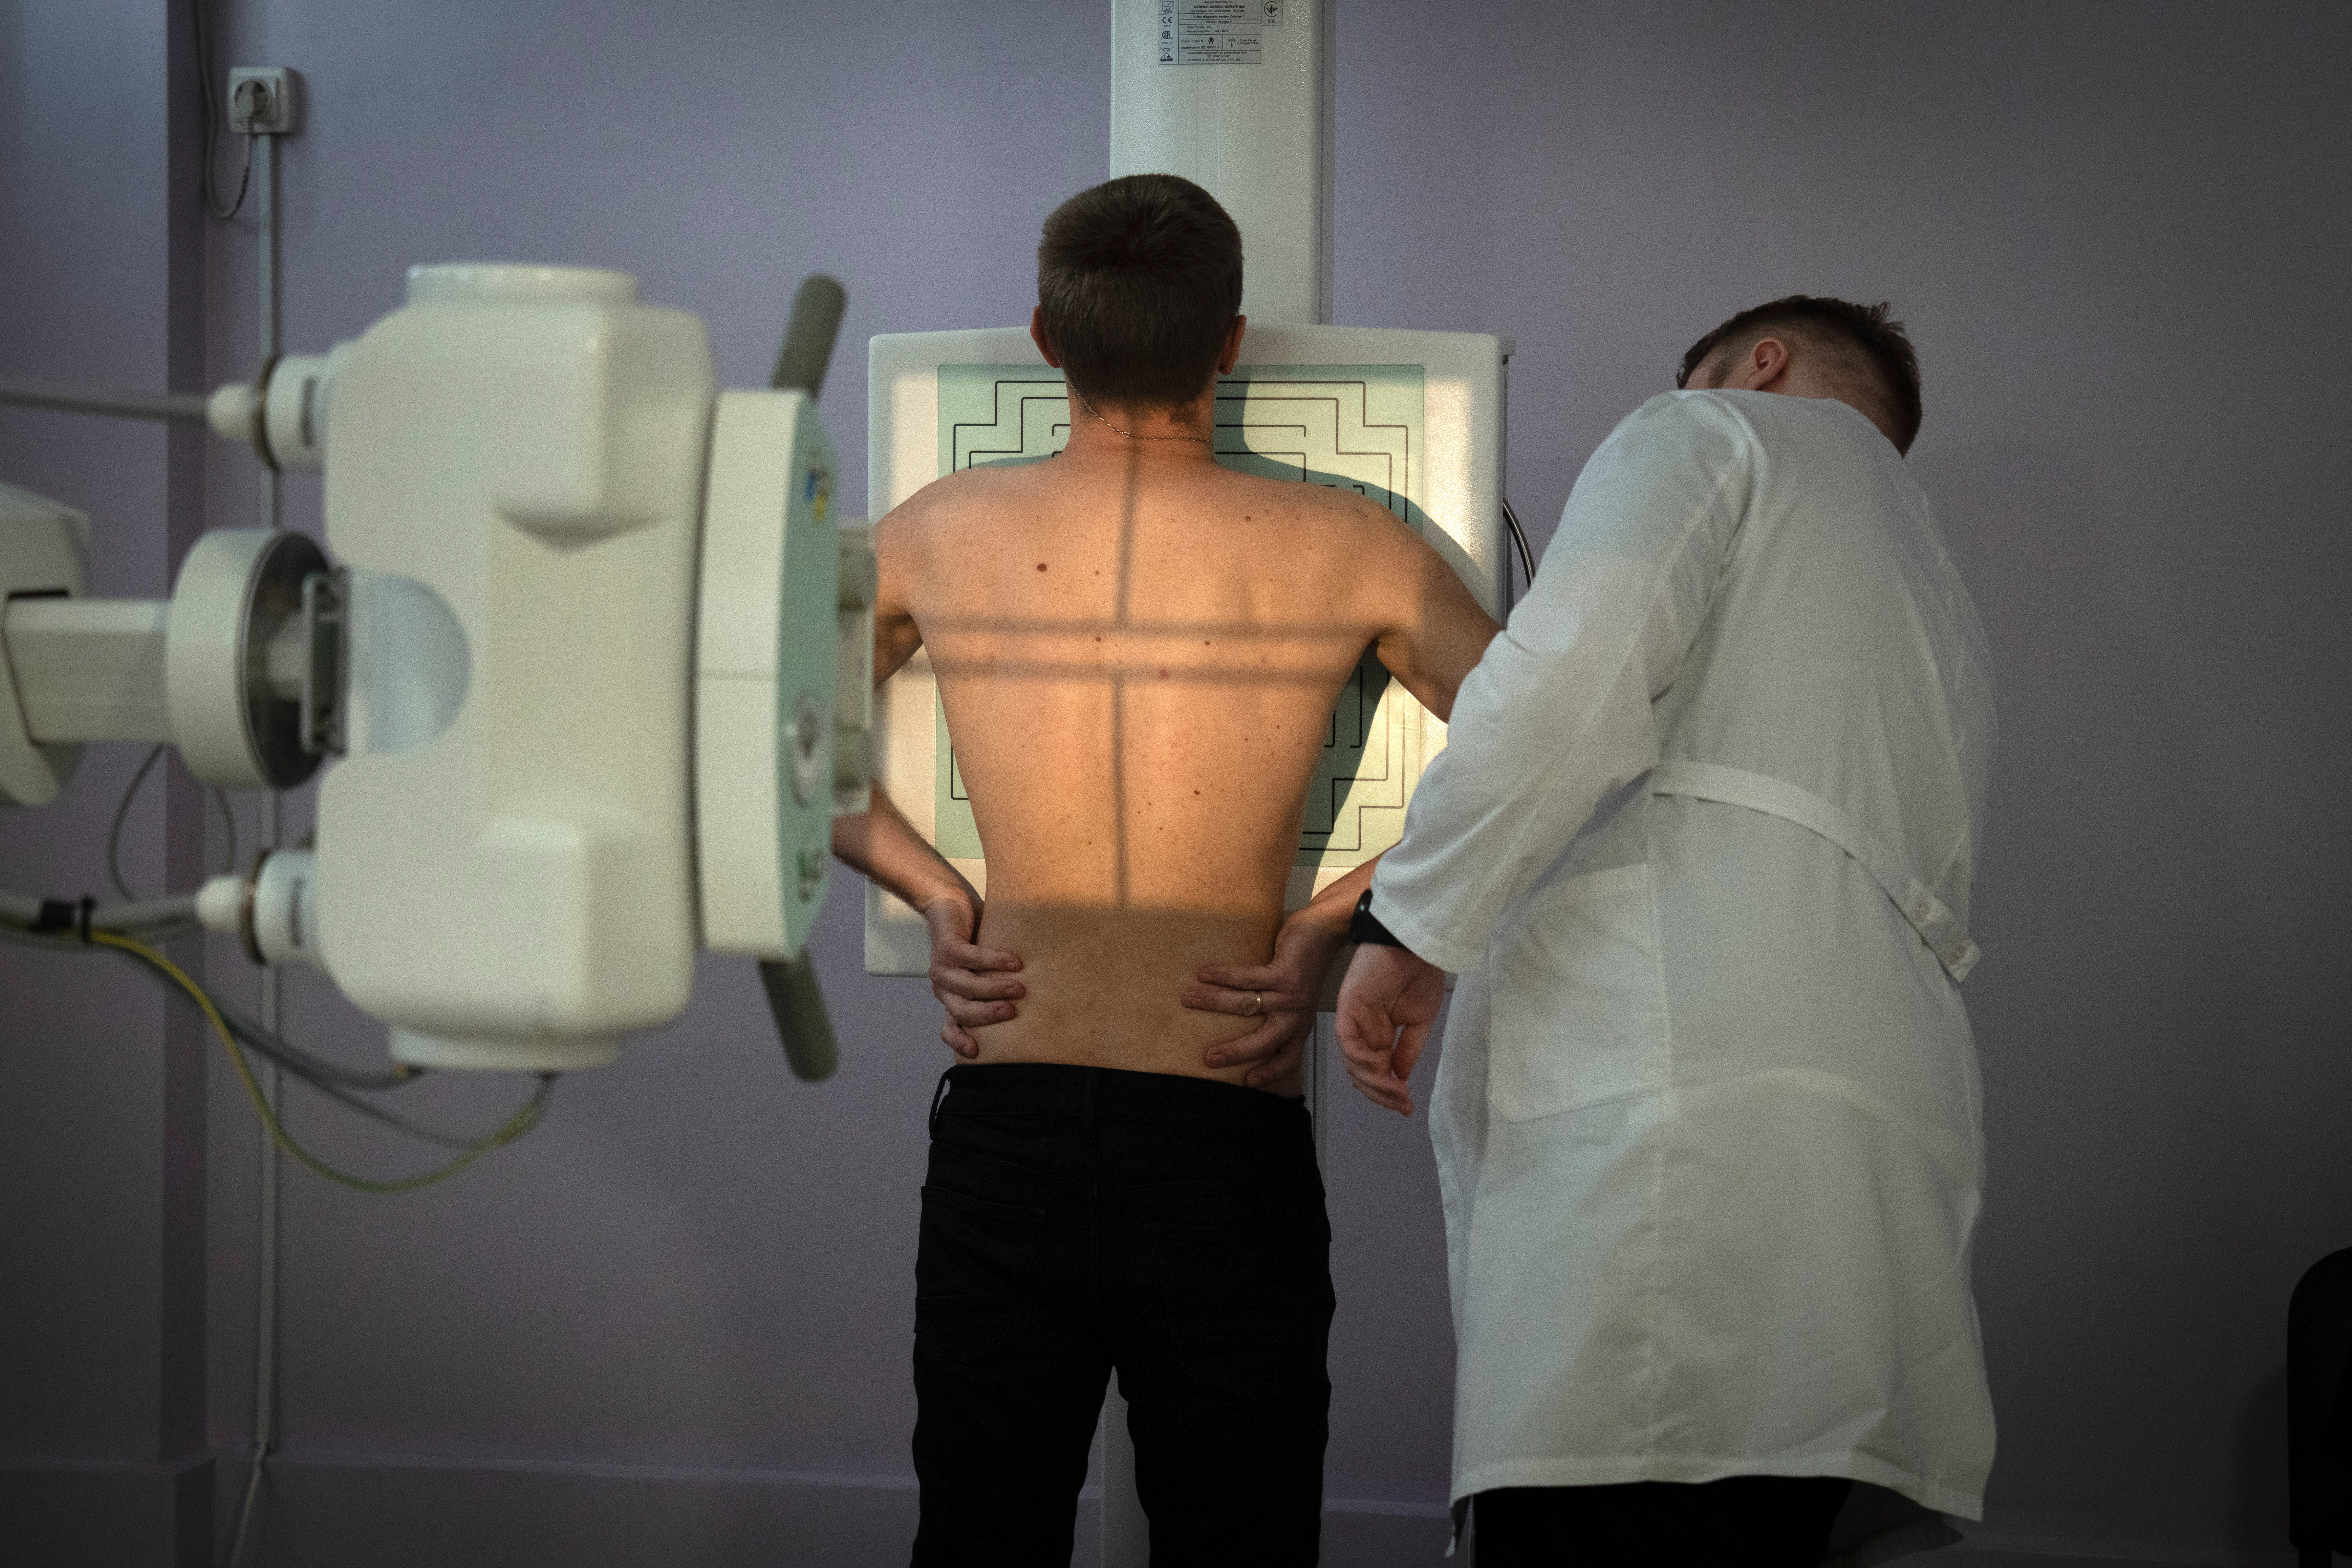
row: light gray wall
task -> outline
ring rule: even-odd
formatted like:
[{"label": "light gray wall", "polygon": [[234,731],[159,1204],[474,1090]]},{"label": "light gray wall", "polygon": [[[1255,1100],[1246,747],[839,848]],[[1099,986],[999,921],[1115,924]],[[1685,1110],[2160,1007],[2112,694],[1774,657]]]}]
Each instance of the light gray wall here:
[{"label": "light gray wall", "polygon": [[1989,1529],[2187,1548],[2277,1543],[2282,1531],[2284,1305],[2301,1268],[2351,1239],[2352,965],[2346,962],[2347,678],[2352,678],[2352,506],[2334,470],[2352,398],[2336,367],[2352,342],[2345,273],[2352,14],[2336,5],[1475,6],[1432,38],[1408,5],[1352,4],[1342,49],[1339,300],[1345,318],[1514,331],[1510,483],[1525,514],[1554,513],[1585,454],[1703,331],[1741,306],[1797,289],[1895,300],[1925,363],[1927,425],[1911,458],[1986,619],[2000,677],[2002,731],[1974,922],[1989,955],[1966,989],[1985,1065],[1990,1182],[1976,1279],[2001,1430]]},{"label": "light gray wall", "polygon": [[[202,1039],[112,958],[0,950],[0,1549],[55,1544],[144,1562],[195,1561],[211,1532],[214,1468],[205,1436],[205,1098]],[[100,7],[37,3],[0,10],[0,376],[67,384],[158,387],[201,374],[203,295],[186,149],[194,122],[174,83],[187,77],[185,18],[155,1]],[[85,510],[94,523],[89,588],[97,596],[154,596],[201,524],[200,450],[194,434],[9,410],[0,413],[0,476]],[[0,886],[111,898],[96,852],[142,753],[112,747],[88,756],[70,793],[45,811],[0,813]],[[142,897],[194,879],[202,841],[199,795],[174,763],[158,768],[125,818],[121,868]]]},{"label": "light gray wall", "polygon": [[[1991,1184],[1977,1279],[2003,1433],[1985,1539],[2207,1563],[2281,1544],[2281,1322],[2299,1268],[2352,1237],[2342,880],[2351,555],[2327,438],[2352,415],[2344,173],[2352,26],[2341,6],[1426,5],[1341,0],[1338,89],[1337,319],[1515,336],[1509,489],[1541,542],[1584,457],[1700,332],[1740,306],[1793,289],[1893,299],[1921,345],[1928,419],[1913,459],[1988,620],[2001,678],[2003,737],[1976,921],[1990,957],[1968,988],[1985,1063]],[[844,1072],[819,1089],[787,1078],[745,966],[709,962],[693,1011],[616,1067],[565,1080],[547,1127],[442,1189],[378,1200],[291,1174],[287,1224],[286,1462],[268,1542],[281,1562],[640,1560],[643,1529],[698,1561],[891,1562],[905,1541],[910,1273],[925,1103],[943,1058],[923,988],[859,973],[856,887],[845,878],[815,945],[844,1036]],[[522,0],[361,7],[239,3],[215,60],[290,63],[307,73],[310,121],[286,150],[288,344],[321,347],[395,305],[404,263],[460,256],[608,264],[710,323],[725,381],[760,384],[798,277],[832,270],[852,300],[824,409],[859,499],[868,334],[1019,321],[1037,218],[1107,162],[1107,5],[838,7]],[[162,1376],[122,1370],[168,1332],[160,1294],[174,1237],[210,1245],[209,1344],[208,1440],[234,1452],[249,1432],[252,1120],[215,1067],[206,1215],[163,1224],[160,1006],[127,977],[0,952],[7,1375],[38,1397],[0,1406],[8,1452],[51,1460],[149,1456]],[[173,249],[162,0],[85,8],[53,0],[1,15],[1,373],[153,384],[169,375],[173,257],[201,261],[208,382],[250,369],[252,244],[241,226]],[[1333,1561],[1421,1561],[1445,1491],[1450,1373],[1440,1230],[1424,1132],[1340,1095],[1330,1129],[1336,1271]],[[152,434],[0,416],[0,474],[99,514],[105,591],[161,591],[168,457]],[[97,757],[67,805],[0,821],[0,883],[81,889],[125,759]],[[299,1131],[372,1173],[415,1167],[416,1152],[298,1101]],[[293,986],[297,1032],[364,1058],[381,1037],[321,987]],[[487,1123],[511,1086],[439,1081],[410,1092],[447,1122]],[[215,525],[251,519],[252,465],[216,448],[205,467]],[[119,100],[104,131],[63,131],[26,83]],[[146,874],[162,872],[159,812],[133,820]],[[498,1518],[543,1525],[534,1551],[486,1532]],[[104,1050],[137,1055],[151,1078],[95,1073]],[[241,960],[214,950],[217,982],[247,988]],[[289,515],[315,521],[316,485],[294,484]]]}]

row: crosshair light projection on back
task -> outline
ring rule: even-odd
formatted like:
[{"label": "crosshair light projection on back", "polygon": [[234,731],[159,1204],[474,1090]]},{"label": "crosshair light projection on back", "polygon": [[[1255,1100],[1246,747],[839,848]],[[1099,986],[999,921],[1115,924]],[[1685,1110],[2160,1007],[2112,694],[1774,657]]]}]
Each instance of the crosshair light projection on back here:
[{"label": "crosshair light projection on back", "polygon": [[[1501,429],[1506,343],[1491,336],[1363,329],[1252,325],[1235,372],[1220,381],[1213,439],[1218,462],[1245,473],[1353,489],[1427,538],[1461,574],[1490,613],[1499,613]],[[880,336],[872,344],[869,497],[879,513],[932,480],[962,468],[1049,460],[1068,439],[1067,386],[1018,329]],[[1392,681],[1368,650],[1334,706],[1307,799],[1287,901],[1293,907],[1397,840],[1414,784],[1443,740],[1444,727]],[[932,667],[919,653],[877,697],[881,774],[908,818],[985,894],[986,861]],[[868,899],[867,969],[876,973],[923,973],[929,941],[920,919],[877,889]],[[1129,610],[1138,630],[1150,626],[1150,606]]]},{"label": "crosshair light projection on back", "polygon": [[[1239,471],[1352,489],[1423,533],[1421,511],[1409,498],[1423,439],[1421,365],[1260,365],[1220,381],[1213,436],[1218,462]],[[1394,843],[1401,832],[1408,776],[1419,773],[1423,714],[1368,653],[1334,707],[1323,753],[1308,792],[1298,865],[1343,872]],[[1059,451],[1068,436],[1066,384],[985,364],[949,364],[940,367],[940,471],[1041,460]],[[981,859],[981,843],[940,704],[936,704],[934,805],[938,847],[950,859]]]}]

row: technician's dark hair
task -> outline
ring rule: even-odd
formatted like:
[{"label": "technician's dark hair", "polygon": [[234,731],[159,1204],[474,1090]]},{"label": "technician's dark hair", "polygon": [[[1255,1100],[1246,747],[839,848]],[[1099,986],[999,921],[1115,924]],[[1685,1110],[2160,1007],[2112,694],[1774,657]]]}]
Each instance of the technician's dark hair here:
[{"label": "technician's dark hair", "polygon": [[1916,352],[1901,322],[1891,319],[1889,302],[1865,306],[1841,300],[1795,294],[1741,311],[1701,338],[1683,356],[1675,383],[1678,389],[1718,351],[1727,346],[1744,352],[1767,336],[1789,336],[1825,356],[1830,379],[1860,379],[1854,392],[1879,405],[1864,409],[1890,434],[1899,452],[1907,453],[1922,423],[1920,377]]},{"label": "technician's dark hair", "polygon": [[1069,197],[1045,219],[1038,252],[1038,296],[1045,331],[1073,386],[1094,403],[1166,409],[1190,403],[1208,384],[1243,297],[1243,261],[1240,231],[1225,210],[1203,188],[1177,175],[1149,174],[1119,177]]}]

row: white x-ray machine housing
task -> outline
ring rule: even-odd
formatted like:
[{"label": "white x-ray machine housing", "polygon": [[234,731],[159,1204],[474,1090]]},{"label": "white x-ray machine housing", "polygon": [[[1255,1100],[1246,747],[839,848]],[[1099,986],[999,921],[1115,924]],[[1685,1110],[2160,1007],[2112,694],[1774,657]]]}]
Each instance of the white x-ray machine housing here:
[{"label": "white x-ray machine housing", "polygon": [[864,527],[834,507],[836,462],[807,390],[719,391],[702,322],[640,301],[630,276],[586,268],[446,263],[410,269],[406,303],[326,356],[287,356],[210,399],[210,423],[278,467],[324,468],[326,537],[341,564],[294,531],[215,530],[191,549],[169,603],[85,599],[86,521],[74,512],[0,486],[0,806],[55,799],[86,742],[172,742],[205,783],[286,790],[328,764],[319,795],[315,848],[272,851],[247,877],[215,879],[194,903],[205,925],[238,933],[256,962],[309,963],[390,1029],[392,1056],[409,1066],[560,1071],[612,1061],[623,1036],[667,1024],[689,1001],[698,948],[759,959],[797,1069],[823,1077],[833,1049],[801,952],[829,883],[831,818],[866,805],[873,563]]}]

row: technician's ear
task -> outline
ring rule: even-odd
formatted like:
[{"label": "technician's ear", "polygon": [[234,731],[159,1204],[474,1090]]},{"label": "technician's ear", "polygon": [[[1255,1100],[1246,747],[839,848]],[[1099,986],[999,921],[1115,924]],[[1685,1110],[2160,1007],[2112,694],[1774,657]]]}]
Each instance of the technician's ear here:
[{"label": "technician's ear", "polygon": [[1237,314],[1229,330],[1218,361],[1217,373],[1220,376],[1230,374],[1236,364],[1246,326],[1246,317]]},{"label": "technician's ear", "polygon": [[1032,319],[1029,327],[1029,334],[1048,366],[1062,369],[1062,363],[1047,335],[1041,307],[1033,307]]},{"label": "technician's ear", "polygon": [[1732,364],[1716,383],[1717,388],[1735,390],[1773,390],[1789,368],[1791,359],[1790,351],[1784,341],[1769,336],[1759,340],[1745,355]]}]

